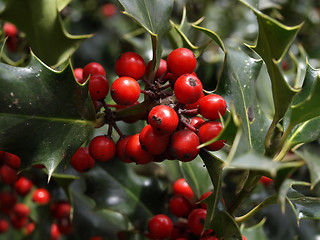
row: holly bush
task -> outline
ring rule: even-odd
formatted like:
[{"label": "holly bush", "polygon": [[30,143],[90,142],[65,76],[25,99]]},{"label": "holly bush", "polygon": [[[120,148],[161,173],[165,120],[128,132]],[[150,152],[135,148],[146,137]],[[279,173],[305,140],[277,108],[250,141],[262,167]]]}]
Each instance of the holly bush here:
[{"label": "holly bush", "polygon": [[[319,138],[320,109],[319,105],[320,77],[320,47],[319,43],[320,5],[315,1],[231,0],[227,1],[151,0],[120,0],[116,1],[81,0],[2,0],[0,16],[2,26],[1,37],[0,90],[0,239],[195,239],[315,239],[319,237],[320,200],[319,183],[320,179]],[[118,70],[117,63],[126,52],[136,52],[148,67],[138,79],[128,75],[136,71],[137,59],[133,65],[123,63]],[[89,70],[89,77],[83,78],[75,72],[92,62],[99,63],[105,71],[99,78]],[[226,109],[215,112],[210,102],[200,103],[204,96],[214,96],[225,100]],[[172,109],[176,117],[167,118],[155,114],[148,118],[148,113],[157,106]],[[182,55],[169,56],[176,48],[191,51],[196,60],[184,60]],[[93,138],[105,135],[104,148],[97,146],[89,148]],[[183,70],[181,80],[175,68],[187,68],[194,61],[197,69]],[[176,118],[177,124],[167,135],[158,133],[173,123]],[[140,86],[138,98],[131,95],[137,87],[125,85],[128,81]],[[157,77],[160,64],[166,58],[168,67]],[[97,78],[104,82],[103,88],[92,86]],[[131,137],[125,144],[115,148],[126,135]],[[116,86],[112,84],[120,77],[126,78]],[[105,154],[113,159],[96,160]],[[175,184],[182,179],[186,188]],[[97,99],[102,90],[107,92]],[[208,147],[220,143],[218,148]],[[191,121],[197,114],[198,120]]]}]

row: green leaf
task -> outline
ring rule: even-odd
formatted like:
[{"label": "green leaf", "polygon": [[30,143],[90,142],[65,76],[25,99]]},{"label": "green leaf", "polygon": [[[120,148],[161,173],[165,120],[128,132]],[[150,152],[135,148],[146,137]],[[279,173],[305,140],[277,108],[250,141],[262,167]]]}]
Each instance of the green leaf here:
[{"label": "green leaf", "polygon": [[263,59],[267,67],[271,81],[275,111],[273,122],[267,135],[267,148],[271,144],[270,140],[277,123],[284,117],[291,103],[293,98],[298,91],[292,88],[286,81],[277,63],[281,60],[295,38],[301,26],[301,25],[290,27],[284,25],[259,11],[259,10],[252,6],[244,0],[238,0],[250,8],[255,14],[257,18],[259,27],[258,39],[256,45],[249,48],[253,49]]},{"label": "green leaf", "polygon": [[293,152],[296,154],[306,161],[309,170],[311,183],[311,188],[314,188],[320,181],[320,151],[318,146],[316,145],[308,144],[303,146],[303,147],[296,150]]},{"label": "green leaf", "polygon": [[[161,45],[161,41],[164,35],[170,30],[170,26],[169,21],[170,19],[174,1],[172,0],[163,1],[159,0],[146,0],[142,1],[138,0],[118,0],[121,5],[123,6],[125,11],[123,13],[127,15],[133,19],[147,31],[150,35],[152,40],[153,50],[153,62],[158,64],[160,61],[162,50]],[[154,64],[154,70],[156,65]]]},{"label": "green leaf", "polygon": [[226,64],[217,88],[217,93],[223,96],[226,100],[229,108],[233,106],[242,123],[243,129],[245,134],[249,140],[250,147],[259,153],[263,153],[265,148],[264,143],[266,132],[270,122],[264,112],[261,108],[256,93],[255,82],[262,66],[262,61],[253,59],[241,50],[229,48],[227,51]]},{"label": "green leaf", "polygon": [[57,0],[57,8],[59,12],[65,8],[71,1],[72,0]]},{"label": "green leaf", "polygon": [[264,231],[263,226],[265,222],[266,219],[263,219],[261,222],[254,226],[246,228],[241,228],[241,233],[242,231],[243,236],[245,236],[247,240],[258,240],[256,239],[263,240],[268,240],[268,238],[265,232]]},{"label": "green leaf", "polygon": [[182,175],[188,183],[195,194],[197,199],[203,194],[207,192],[212,190],[212,185],[210,177],[206,168],[203,162],[200,158],[201,157],[197,157],[197,158],[190,162],[179,162],[180,167],[181,169]]},{"label": "green leaf", "polygon": [[163,207],[164,199],[166,195],[166,190],[162,188],[162,187],[158,179],[144,177],[136,175],[131,168],[130,165],[116,159],[114,161],[103,164],[103,168],[96,166],[84,175],[86,183],[86,195],[92,198],[96,204],[96,209],[107,209],[120,212],[121,213],[129,218],[131,222],[138,224],[140,228],[144,226],[148,218],[152,217],[155,212],[159,212]]},{"label": "green leaf", "polygon": [[314,197],[307,197],[302,194],[294,189],[290,188],[287,195],[287,199],[295,214],[296,218],[298,222],[302,219],[320,219],[320,198]]},{"label": "green leaf", "polygon": [[85,35],[73,36],[65,31],[58,9],[60,9],[69,2],[65,0],[61,0],[58,2],[54,1],[36,0],[27,0],[23,1],[17,0],[11,0],[6,3],[4,10],[0,14],[0,18],[4,19],[13,23],[22,31],[26,34],[26,38],[31,48],[40,59],[50,66],[58,65],[66,61],[74,52],[84,40],[92,36],[90,35]]},{"label": "green leaf", "polygon": [[88,84],[84,85],[80,85],[76,82],[70,63],[62,72],[54,71],[45,65],[33,55],[31,61],[27,67],[15,67],[0,63],[0,94],[1,98],[0,105],[0,147],[1,149],[18,155],[21,159],[21,168],[23,169],[35,164],[41,164],[45,165],[49,173],[49,179],[55,169],[61,161],[68,161],[77,149],[87,140],[94,128],[95,114],[94,108],[90,97],[88,94]]}]

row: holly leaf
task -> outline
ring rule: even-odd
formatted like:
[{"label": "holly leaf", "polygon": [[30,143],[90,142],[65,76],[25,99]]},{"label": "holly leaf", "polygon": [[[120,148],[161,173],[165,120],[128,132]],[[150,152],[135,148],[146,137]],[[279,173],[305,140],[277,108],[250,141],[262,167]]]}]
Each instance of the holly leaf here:
[{"label": "holly leaf", "polygon": [[69,64],[61,71],[55,71],[51,69],[43,63],[36,57],[32,53],[29,65],[25,67],[15,67],[0,63],[0,93],[1,97],[0,106],[0,148],[5,151],[18,155],[21,159],[21,170],[36,164],[42,164],[48,169],[49,179],[56,168],[61,161],[67,162],[78,148],[87,140],[94,128],[95,120],[95,111],[90,97],[88,93],[88,84],[82,85],[78,84],[74,77],[71,65]]},{"label": "holly leaf", "polygon": [[268,240],[268,238],[265,232],[264,231],[263,226],[265,222],[266,219],[264,219],[259,223],[251,227],[245,228],[241,228],[241,233],[242,231],[243,236],[245,236],[247,240],[257,240],[255,239],[264,240]]},{"label": "holly leaf", "polygon": [[155,70],[156,66],[160,61],[162,50],[161,45],[161,41],[164,35],[170,30],[170,26],[169,21],[170,19],[174,1],[172,0],[163,1],[159,0],[146,0],[142,1],[138,0],[118,0],[124,9],[124,14],[130,17],[134,20],[141,26],[150,34],[152,42],[153,48],[153,62],[154,64],[152,69]]},{"label": "holly leaf", "polygon": [[23,31],[26,35],[26,38],[31,48],[40,59],[50,66],[57,66],[66,61],[75,51],[83,41],[91,37],[91,35],[81,35],[77,36],[71,35],[64,28],[63,23],[58,11],[68,4],[67,0],[52,1],[38,0],[27,0],[23,1],[17,0],[11,0],[6,2],[4,10],[0,14],[0,18],[4,19],[11,22],[17,26],[19,30]]},{"label": "holly leaf", "polygon": [[94,200],[96,204],[96,209],[107,209],[119,212],[130,219],[131,223],[136,223],[138,228],[144,227],[144,225],[148,219],[161,210],[165,201],[166,191],[161,185],[159,181],[155,178],[149,178],[140,176],[135,173],[129,165],[115,159],[115,161],[109,162],[102,165],[103,167],[96,166],[84,175],[86,183],[86,189],[85,194]]},{"label": "holly leaf", "polygon": [[244,0],[238,0],[251,9],[257,17],[259,28],[258,38],[255,46],[250,46],[250,48],[256,52],[264,61],[267,67],[271,81],[275,113],[271,128],[272,132],[276,125],[285,115],[292,101],[298,90],[292,88],[286,81],[277,63],[281,60],[295,38],[301,26],[301,25],[290,27],[284,25],[259,11],[259,10]]},{"label": "holly leaf", "polygon": [[270,122],[264,112],[261,108],[256,93],[255,82],[262,66],[262,61],[253,59],[241,50],[229,48],[227,51],[226,59],[226,63],[222,73],[221,80],[220,78],[216,92],[221,95],[226,99],[228,107],[233,106],[235,111],[240,119],[242,124],[244,133],[247,137],[251,148],[260,153],[263,153],[265,148],[264,143],[266,132]]},{"label": "holly leaf", "polygon": [[316,197],[308,197],[293,189],[294,188],[289,188],[288,191],[287,196],[287,200],[289,203],[296,217],[298,224],[301,219],[320,219],[320,206],[319,201],[320,203],[320,198]]},{"label": "holly leaf", "polygon": [[296,150],[293,152],[296,154],[306,161],[309,170],[311,183],[311,188],[314,188],[320,181],[320,163],[319,154],[320,152],[318,146],[312,145],[313,144],[308,144],[303,146],[303,147]]}]

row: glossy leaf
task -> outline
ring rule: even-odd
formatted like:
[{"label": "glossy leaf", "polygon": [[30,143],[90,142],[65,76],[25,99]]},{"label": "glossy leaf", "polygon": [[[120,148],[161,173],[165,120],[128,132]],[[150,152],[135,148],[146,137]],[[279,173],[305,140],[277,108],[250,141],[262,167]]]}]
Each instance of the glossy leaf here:
[{"label": "glossy leaf", "polygon": [[314,197],[309,197],[305,196],[299,192],[291,188],[290,188],[287,195],[287,199],[295,214],[296,218],[298,222],[302,219],[320,219],[320,206],[319,204],[320,198]]},{"label": "glossy leaf", "polygon": [[262,64],[262,60],[255,60],[239,49],[233,49],[229,48],[226,57],[226,64],[217,88],[217,93],[221,95],[226,99],[228,107],[233,106],[235,111],[242,122],[243,130],[249,141],[251,148],[260,153],[264,153],[264,141],[267,129],[270,122],[260,106],[256,95],[255,82],[260,71]]},{"label": "glossy leaf", "polygon": [[165,189],[162,188],[158,179],[139,176],[131,169],[129,165],[121,162],[115,159],[115,161],[109,162],[103,165],[103,168],[96,166],[84,175],[86,183],[86,195],[93,199],[96,204],[96,209],[107,209],[120,212],[121,213],[129,218],[131,222],[135,222],[140,228],[143,227],[147,219],[153,216],[154,212],[159,212],[162,207],[166,193]]},{"label": "glossy leaf", "polygon": [[[133,19],[147,31],[151,36],[152,43],[153,47],[153,62],[158,64],[160,61],[162,51],[161,42],[163,37],[170,29],[169,19],[170,19],[173,6],[173,0],[164,1],[158,0],[146,0],[142,1],[138,0],[118,0],[124,8],[124,13]],[[156,65],[154,64],[154,70]]]},{"label": "glossy leaf", "polygon": [[263,226],[265,222],[265,219],[264,219],[259,223],[251,227],[246,228],[241,228],[241,233],[242,231],[243,236],[245,236],[247,240],[257,240],[255,239],[264,240],[268,240],[268,237],[264,231]]},{"label": "glossy leaf", "polygon": [[26,34],[26,38],[32,49],[39,58],[47,64],[51,66],[54,65],[58,65],[68,60],[68,59],[85,39],[88,39],[92,35],[85,35],[73,36],[66,32],[57,8],[61,9],[62,7],[66,5],[68,1],[56,1],[34,0],[28,0],[24,1],[16,0],[11,0],[6,3],[4,10],[0,14],[0,18],[4,19],[13,23],[22,31]]},{"label": "glossy leaf", "polygon": [[295,155],[296,154],[306,161],[309,170],[311,183],[311,188],[314,188],[320,181],[320,154],[319,147],[311,144],[308,144],[294,151]]},{"label": "glossy leaf", "polygon": [[84,85],[79,85],[75,79],[70,65],[60,72],[54,71],[45,65],[32,54],[32,59],[27,67],[15,67],[4,64],[0,64],[0,93],[1,97],[0,106],[0,148],[4,150],[18,155],[22,161],[21,165],[22,169],[35,164],[41,164],[45,165],[49,173],[49,179],[55,169],[62,160],[68,162],[74,153],[87,139],[94,129],[95,113],[92,102],[88,93],[88,84]]}]

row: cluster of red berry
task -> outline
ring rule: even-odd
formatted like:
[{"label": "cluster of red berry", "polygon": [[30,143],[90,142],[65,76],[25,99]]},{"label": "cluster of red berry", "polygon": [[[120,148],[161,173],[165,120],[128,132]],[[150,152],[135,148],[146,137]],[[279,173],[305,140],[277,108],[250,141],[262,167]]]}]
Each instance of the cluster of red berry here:
[{"label": "cluster of red berry", "polygon": [[[61,234],[70,234],[72,231],[72,225],[70,221],[70,204],[65,201],[51,202],[51,195],[48,189],[35,186],[34,182],[29,178],[18,172],[21,162],[20,158],[13,154],[4,151],[0,151],[0,176],[1,182],[5,184],[0,193],[0,233],[6,233],[11,225],[16,230],[22,231],[26,235],[31,234],[34,229],[36,224],[30,216],[31,213],[34,208],[27,204],[29,198],[31,198],[33,203],[37,206],[50,206],[53,220],[51,227],[51,240],[56,240],[60,239]],[[41,166],[35,166],[38,168]]]},{"label": "cluster of red berry", "polygon": [[[83,68],[75,68],[74,73],[78,83],[84,83],[90,75],[89,86],[89,92],[97,112],[104,108],[105,123],[109,125],[108,135],[98,136],[92,139],[88,148],[81,147],[71,159],[71,163],[76,170],[83,172],[93,168],[94,160],[101,161],[110,161],[115,155],[124,162],[134,162],[138,164],[144,164],[154,161],[158,162],[167,159],[177,159],[185,162],[193,160],[199,153],[198,146],[218,136],[223,127],[220,120],[227,110],[226,101],[219,94],[204,94],[202,83],[194,72],[197,65],[197,60],[192,51],[185,48],[179,48],[174,50],[168,55],[167,60],[161,59],[159,67],[155,71],[151,71],[154,63],[150,61],[146,64],[141,56],[134,52],[125,52],[116,60],[115,71],[119,78],[114,81],[110,87],[105,70],[99,63],[91,62]],[[145,111],[144,116],[139,115],[136,119],[126,118],[122,120],[130,122],[141,119],[147,120],[147,125],[138,133],[132,136],[123,135],[117,125],[117,111],[139,104],[138,100],[141,93],[145,94],[145,99],[150,102],[151,107]],[[223,139],[204,147],[211,151],[221,150],[225,143]],[[120,136],[119,140],[115,143],[111,137],[112,129],[116,129]],[[115,105],[105,104],[105,98],[109,91]],[[139,87],[144,83],[145,89]],[[140,79],[143,83],[139,84]]]},{"label": "cluster of red berry", "polygon": [[[178,220],[174,222],[169,216],[170,215],[160,214],[156,215],[149,220],[148,225],[148,231],[145,235],[150,239],[159,239],[182,240],[194,239],[207,240],[218,240],[213,229],[203,230],[207,212],[207,204],[201,202],[212,194],[212,190],[205,193],[197,200],[194,193],[183,177],[173,183],[173,194],[169,201],[169,206],[170,214]],[[242,236],[243,240],[247,239],[243,236]]]}]

